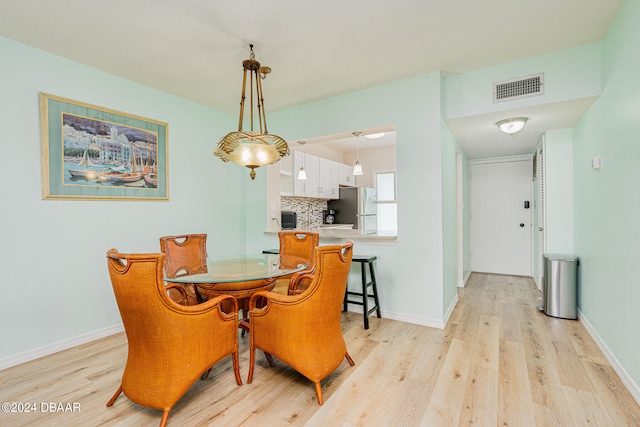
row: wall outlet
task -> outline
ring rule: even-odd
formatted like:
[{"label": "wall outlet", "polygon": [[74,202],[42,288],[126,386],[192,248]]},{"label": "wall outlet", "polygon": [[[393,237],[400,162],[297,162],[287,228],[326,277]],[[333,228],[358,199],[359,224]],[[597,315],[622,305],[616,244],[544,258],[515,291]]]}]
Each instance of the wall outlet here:
[{"label": "wall outlet", "polygon": [[592,169],[597,170],[601,169],[602,165],[602,161],[601,156],[596,156],[592,158]]}]

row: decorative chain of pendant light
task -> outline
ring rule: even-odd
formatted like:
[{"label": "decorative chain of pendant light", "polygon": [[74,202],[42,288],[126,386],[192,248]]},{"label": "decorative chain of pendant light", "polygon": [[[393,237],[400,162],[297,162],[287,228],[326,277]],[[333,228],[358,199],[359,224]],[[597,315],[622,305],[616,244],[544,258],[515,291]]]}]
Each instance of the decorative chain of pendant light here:
[{"label": "decorative chain of pendant light", "polygon": [[[272,70],[256,61],[252,43],[250,49],[250,58],[243,61],[243,82],[239,118],[238,131],[231,132],[221,138],[213,154],[225,162],[230,161],[241,166],[251,169],[250,176],[254,180],[256,175],[255,168],[268,165],[276,162],[290,153],[289,148],[285,140],[279,136],[268,133],[261,80]],[[243,125],[247,83],[247,75],[249,75],[250,113],[250,130],[244,132]],[[254,130],[254,102],[256,107],[259,126],[259,130]]]}]

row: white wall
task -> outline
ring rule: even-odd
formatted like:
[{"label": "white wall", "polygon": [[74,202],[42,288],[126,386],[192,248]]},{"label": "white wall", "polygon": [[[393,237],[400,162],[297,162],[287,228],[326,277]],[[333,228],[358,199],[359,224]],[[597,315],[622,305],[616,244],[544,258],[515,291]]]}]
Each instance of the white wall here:
[{"label": "white wall", "polygon": [[[0,337],[0,369],[7,358],[17,361],[55,343],[85,337],[122,325],[106,268],[105,255],[108,249],[116,248],[124,252],[159,252],[159,236],[203,231],[209,234],[209,254],[214,255],[229,251],[242,252],[245,247],[243,194],[248,175],[242,168],[222,163],[212,155],[217,139],[235,126],[235,119],[228,115],[99,71],[60,57],[0,37],[0,135],[3,151],[0,161],[1,198],[0,227],[3,236],[0,323],[6,327]],[[170,202],[42,200],[39,118],[39,95],[40,91],[168,123]]]}]

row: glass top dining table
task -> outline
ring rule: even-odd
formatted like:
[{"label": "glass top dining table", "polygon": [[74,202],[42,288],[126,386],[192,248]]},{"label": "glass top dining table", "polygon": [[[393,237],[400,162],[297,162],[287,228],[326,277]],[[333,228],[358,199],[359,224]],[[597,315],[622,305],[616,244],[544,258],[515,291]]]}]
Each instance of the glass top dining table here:
[{"label": "glass top dining table", "polygon": [[226,283],[250,281],[265,279],[273,279],[295,273],[304,269],[309,265],[309,260],[296,256],[273,254],[253,254],[218,258],[208,258],[206,272],[195,274],[178,274],[172,277],[165,277],[165,282],[199,284]]}]

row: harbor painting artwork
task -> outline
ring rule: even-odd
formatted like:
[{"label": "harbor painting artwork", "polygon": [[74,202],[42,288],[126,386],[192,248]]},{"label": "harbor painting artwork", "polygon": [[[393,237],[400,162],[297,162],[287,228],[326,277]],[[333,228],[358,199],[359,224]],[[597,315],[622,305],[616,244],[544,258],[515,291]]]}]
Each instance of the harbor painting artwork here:
[{"label": "harbor painting artwork", "polygon": [[167,149],[167,124],[41,93],[41,129],[43,141],[43,198],[168,200],[166,155]]},{"label": "harbor painting artwork", "polygon": [[64,140],[64,184],[95,185],[120,185],[153,188],[157,188],[157,133],[70,114],[64,112],[62,116]]}]

